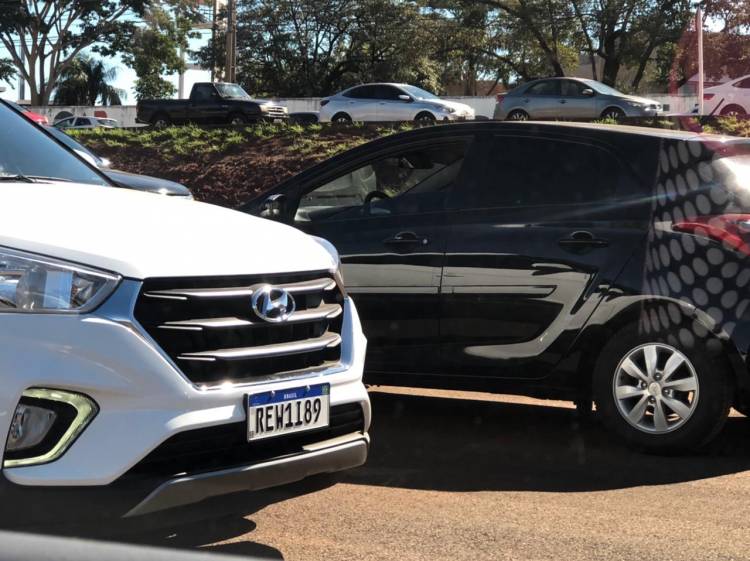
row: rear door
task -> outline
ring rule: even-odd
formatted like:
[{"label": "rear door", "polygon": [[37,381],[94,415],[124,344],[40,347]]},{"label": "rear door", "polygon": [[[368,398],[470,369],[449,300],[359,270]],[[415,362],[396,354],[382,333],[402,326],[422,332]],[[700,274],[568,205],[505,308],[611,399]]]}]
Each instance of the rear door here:
[{"label": "rear door", "polygon": [[544,80],[534,84],[521,96],[526,106],[525,109],[532,119],[541,119],[554,118],[559,116],[561,112],[560,93],[560,80]]},{"label": "rear door", "polygon": [[649,210],[633,173],[623,164],[612,149],[572,137],[516,136],[488,136],[478,143],[486,148],[479,181],[451,195],[446,204],[452,226],[448,239],[441,292],[443,363],[446,370],[457,375],[514,378],[540,378],[546,376],[562,357],[614,278],[646,234]]},{"label": "rear door", "polygon": [[298,201],[289,200],[295,211],[295,225],[306,232],[326,239],[333,243],[340,253],[346,287],[356,303],[368,341],[367,370],[373,372],[432,372],[439,368],[439,288],[448,228],[443,207],[446,194],[460,178],[465,153],[471,141],[468,137],[448,138],[444,140],[410,144],[339,167],[313,183],[302,187]]},{"label": "rear door", "polygon": [[347,99],[342,110],[350,115],[353,121],[373,121],[377,120],[377,104],[378,86],[374,85],[365,85],[351,90],[344,95]]}]

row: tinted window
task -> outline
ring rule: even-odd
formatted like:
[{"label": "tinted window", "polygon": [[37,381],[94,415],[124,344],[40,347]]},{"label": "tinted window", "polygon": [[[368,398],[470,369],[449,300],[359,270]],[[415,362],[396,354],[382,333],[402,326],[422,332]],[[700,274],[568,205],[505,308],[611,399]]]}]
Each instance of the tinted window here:
[{"label": "tinted window", "polygon": [[575,81],[571,80],[562,80],[561,83],[561,95],[567,97],[584,97],[582,93],[584,89],[590,89],[586,85],[580,82]]},{"label": "tinted window", "polygon": [[409,149],[367,163],[355,169],[331,179],[307,192],[300,201],[295,220],[300,222],[347,219],[367,215],[408,214],[430,210],[453,184],[459,174],[467,146],[466,142],[455,142],[427,148]]},{"label": "tinted window", "polygon": [[560,95],[560,81],[556,80],[549,80],[545,81],[539,82],[529,87],[525,94],[528,95]]},{"label": "tinted window", "polygon": [[376,94],[376,86],[360,86],[353,89],[344,94],[347,98],[348,97],[359,99],[371,99],[375,98]]},{"label": "tinted window", "polygon": [[750,89],[750,78],[746,78],[744,79],[739,81],[734,84],[734,86],[739,88],[746,89]]},{"label": "tinted window", "polygon": [[593,203],[611,200],[621,194],[630,194],[635,192],[630,174],[613,154],[605,150],[589,144],[539,138],[517,137],[496,137],[482,177],[474,189],[457,192],[451,206],[469,208],[492,206],[526,206]]},{"label": "tinted window", "polygon": [[106,181],[93,170],[60,145],[55,140],[39,130],[24,117],[16,113],[0,103],[0,175],[15,175],[19,174],[32,177],[49,177],[65,179],[78,182],[107,185]]},{"label": "tinted window", "polygon": [[215,91],[212,85],[196,85],[193,90],[193,100],[197,102],[204,102],[209,101],[215,96]]},{"label": "tinted window", "polygon": [[89,119],[87,118],[78,118],[75,123],[75,126],[87,126],[91,124]]},{"label": "tinted window", "polygon": [[392,86],[382,85],[376,87],[375,91],[375,95],[377,99],[384,100],[399,100],[398,96],[403,94],[403,92]]}]

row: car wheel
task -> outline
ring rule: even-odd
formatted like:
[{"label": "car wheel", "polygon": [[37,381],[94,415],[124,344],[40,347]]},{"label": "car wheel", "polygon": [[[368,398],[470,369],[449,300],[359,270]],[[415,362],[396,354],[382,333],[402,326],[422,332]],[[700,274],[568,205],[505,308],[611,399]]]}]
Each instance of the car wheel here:
[{"label": "car wheel", "polygon": [[153,127],[159,129],[167,127],[171,125],[171,121],[168,116],[162,114],[158,114],[152,119],[151,123]]},{"label": "car wheel", "polygon": [[234,114],[230,116],[229,121],[230,125],[235,126],[240,126],[248,124],[248,119],[244,115],[240,114]]},{"label": "car wheel", "polygon": [[332,123],[347,124],[352,122],[352,118],[346,113],[341,112],[334,115],[331,120]]},{"label": "car wheel", "polygon": [[720,116],[730,116],[741,117],[747,114],[743,107],[736,104],[731,104],[724,107],[720,112]]},{"label": "car wheel", "polygon": [[625,112],[621,109],[617,107],[609,107],[602,112],[601,117],[603,119],[612,119],[618,121],[626,117]]},{"label": "car wheel", "polygon": [[665,453],[696,449],[708,443],[724,425],[732,402],[733,387],[727,366],[720,356],[703,345],[699,337],[690,337],[694,343],[690,348],[682,346],[670,337],[668,342],[662,336],[641,334],[637,327],[629,327],[614,335],[602,350],[594,372],[593,388],[597,409],[607,427],[638,448]]},{"label": "car wheel", "polygon": [[511,121],[528,121],[530,117],[525,111],[518,109],[513,110],[507,115],[506,120]]},{"label": "car wheel", "polygon": [[424,111],[418,114],[417,114],[415,118],[415,122],[422,125],[430,125],[434,124],[436,120],[434,115],[431,112]]}]

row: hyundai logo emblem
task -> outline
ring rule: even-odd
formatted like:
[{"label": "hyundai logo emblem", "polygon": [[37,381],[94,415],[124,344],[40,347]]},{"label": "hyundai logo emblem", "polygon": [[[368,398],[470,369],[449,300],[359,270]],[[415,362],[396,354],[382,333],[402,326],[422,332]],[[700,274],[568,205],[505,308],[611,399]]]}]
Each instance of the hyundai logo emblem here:
[{"label": "hyundai logo emblem", "polygon": [[261,285],[253,289],[251,301],[252,308],[259,318],[269,322],[276,323],[287,321],[296,308],[296,303],[292,295],[284,289],[268,285]]}]

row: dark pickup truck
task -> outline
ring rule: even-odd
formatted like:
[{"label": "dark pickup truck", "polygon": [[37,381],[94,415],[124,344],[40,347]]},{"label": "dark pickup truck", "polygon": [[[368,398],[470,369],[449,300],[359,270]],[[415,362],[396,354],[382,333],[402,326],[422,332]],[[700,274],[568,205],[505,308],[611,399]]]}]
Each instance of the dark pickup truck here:
[{"label": "dark pickup truck", "polygon": [[137,105],[136,122],[162,127],[174,124],[194,123],[199,124],[228,124],[239,125],[264,121],[286,121],[288,117],[287,108],[266,100],[252,99],[240,85],[230,83],[212,83],[206,82],[193,84],[189,100],[140,100]]}]

